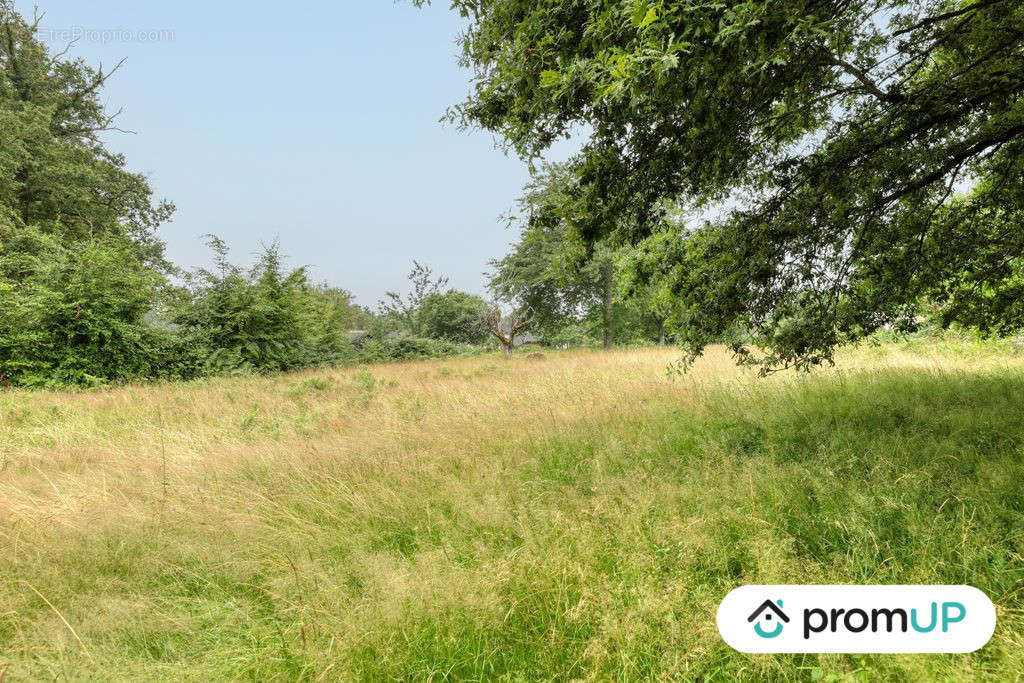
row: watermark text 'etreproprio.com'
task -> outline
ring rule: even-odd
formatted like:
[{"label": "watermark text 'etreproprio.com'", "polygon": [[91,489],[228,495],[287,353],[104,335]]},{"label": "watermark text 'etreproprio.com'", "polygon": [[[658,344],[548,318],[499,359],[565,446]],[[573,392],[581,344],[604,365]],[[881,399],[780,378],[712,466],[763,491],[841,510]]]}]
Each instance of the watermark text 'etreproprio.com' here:
[{"label": "watermark text 'etreproprio.com'", "polygon": [[136,30],[121,28],[94,28],[75,26],[66,28],[40,27],[36,31],[38,38],[44,42],[51,43],[96,43],[101,44],[124,43],[150,43],[171,42],[176,40],[176,32],[171,29],[140,29]]}]

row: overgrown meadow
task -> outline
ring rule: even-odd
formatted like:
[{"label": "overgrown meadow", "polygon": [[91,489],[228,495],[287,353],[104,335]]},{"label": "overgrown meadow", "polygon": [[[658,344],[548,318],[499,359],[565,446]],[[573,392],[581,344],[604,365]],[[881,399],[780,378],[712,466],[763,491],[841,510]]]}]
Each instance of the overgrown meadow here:
[{"label": "overgrown meadow", "polygon": [[[715,348],[683,377],[665,372],[678,353],[663,349],[551,353],[542,359],[481,357],[68,393],[11,391],[0,394],[0,666],[7,679],[136,680],[570,680],[1018,680],[1024,670],[1024,419],[1024,358],[998,346],[921,344],[911,348],[889,344],[843,352],[836,368],[759,379]],[[997,606],[999,623],[990,645],[971,655],[839,656],[749,656],[732,651],[717,634],[713,615],[724,594],[740,584],[791,583],[968,583],[985,591]]]}]

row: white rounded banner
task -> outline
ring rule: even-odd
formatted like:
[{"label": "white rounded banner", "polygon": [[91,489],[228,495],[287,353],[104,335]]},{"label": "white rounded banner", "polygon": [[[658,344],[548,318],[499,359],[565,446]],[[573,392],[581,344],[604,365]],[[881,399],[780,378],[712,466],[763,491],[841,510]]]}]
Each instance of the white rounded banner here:
[{"label": "white rounded banner", "polygon": [[717,624],[722,637],[734,649],[747,653],[967,653],[982,648],[993,635],[996,622],[995,607],[984,593],[972,586],[912,585],[777,585],[739,587],[728,594],[718,609]]}]

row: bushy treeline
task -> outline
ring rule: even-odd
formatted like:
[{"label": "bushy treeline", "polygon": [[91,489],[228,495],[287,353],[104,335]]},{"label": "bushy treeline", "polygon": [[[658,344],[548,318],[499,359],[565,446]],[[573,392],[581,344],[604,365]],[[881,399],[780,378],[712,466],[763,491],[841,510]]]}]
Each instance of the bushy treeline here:
[{"label": "bushy treeline", "polygon": [[160,273],[145,264],[124,240],[109,235],[80,240],[65,240],[36,226],[7,227],[0,235],[0,381],[6,384],[35,386],[82,385],[160,375],[165,371],[167,354],[175,339],[169,332],[146,322],[163,280]]},{"label": "bushy treeline", "polygon": [[348,291],[311,283],[304,268],[286,269],[276,246],[266,248],[248,269],[231,263],[224,242],[211,238],[215,267],[184,274],[165,260],[155,229],[173,214],[173,205],[154,199],[146,177],[127,170],[124,158],[104,148],[100,135],[117,127],[102,105],[101,90],[112,73],[50,54],[37,37],[37,26],[18,14],[9,0],[0,1],[0,385],[42,387],[81,386],[154,379],[190,379],[218,374],[279,372],[315,366],[436,356],[461,352],[486,338],[471,324],[477,302],[471,295],[432,288],[397,316],[386,308],[380,316],[354,304]]},{"label": "bushy treeline", "polygon": [[[223,374],[280,372],[310,367],[445,356],[493,347],[494,305],[476,295],[454,290],[425,266],[414,262],[407,296],[390,293],[375,313],[356,305],[347,291],[311,282],[304,268],[286,268],[276,245],[266,248],[249,268],[231,262],[225,243],[212,236],[213,268],[184,273],[166,260],[156,229],[174,213],[173,204],[155,199],[146,177],[126,169],[125,158],[106,149],[100,136],[117,125],[104,109],[100,93],[112,73],[50,54],[37,37],[37,27],[16,13],[10,0],[0,0],[0,231],[0,385],[58,388],[155,379],[184,380]],[[604,251],[578,271],[561,259],[566,243],[556,220],[546,232],[534,234],[500,265],[492,289],[497,298],[516,304],[519,320],[529,319],[531,332],[558,346],[653,341],[664,335],[666,317],[646,297],[612,296],[612,277],[618,278],[617,255]]]},{"label": "bushy treeline", "polygon": [[347,336],[348,324],[364,313],[353,305],[347,292],[310,284],[303,268],[284,271],[276,247],[267,248],[248,271],[227,262],[225,245],[215,240],[217,270],[199,270],[177,285],[165,273],[141,260],[126,241],[106,236],[66,242],[31,225],[5,230],[0,248],[0,378],[6,384],[25,386],[85,386],[142,379],[190,379],[214,374],[280,371],[356,360],[358,356]]},{"label": "bushy treeline", "polygon": [[311,284],[303,268],[285,271],[276,245],[265,248],[251,269],[244,269],[228,261],[226,244],[214,237],[210,242],[215,254],[215,271],[201,269],[187,277],[186,286],[167,307],[166,324],[183,346],[176,355],[181,372],[187,376],[214,374],[285,371],[318,365],[330,365],[352,360],[354,353],[346,332],[354,315],[351,300],[345,292]]},{"label": "bushy treeline", "polygon": [[410,328],[391,318],[386,311],[378,315],[355,304],[346,290],[311,283],[304,268],[285,270],[277,245],[266,247],[251,268],[245,269],[230,262],[224,241],[211,236],[215,270],[199,269],[185,278],[185,287],[176,289],[159,319],[177,338],[170,375],[183,378],[223,374],[280,372],[312,367],[334,366],[357,362],[380,362],[448,356],[467,351],[466,345],[484,340],[445,335],[434,318],[446,316],[447,311],[435,312],[437,298],[473,296],[455,291],[436,293],[409,309],[411,318],[427,325],[424,329]]},{"label": "bushy treeline", "polygon": [[175,278],[145,263],[124,241],[105,237],[67,242],[31,226],[5,231],[0,249],[0,379],[7,385],[41,387],[94,386],[106,383],[157,379],[186,380],[216,375],[269,373],[363,362],[377,362],[446,356],[466,352],[483,338],[467,339],[457,324],[453,329],[442,302],[472,296],[459,292],[436,293],[411,312],[425,324],[422,337],[387,315],[377,315],[355,304],[347,291],[310,282],[305,268],[286,269],[276,244],[265,248],[249,269],[231,263],[225,243],[211,237],[215,266]]}]

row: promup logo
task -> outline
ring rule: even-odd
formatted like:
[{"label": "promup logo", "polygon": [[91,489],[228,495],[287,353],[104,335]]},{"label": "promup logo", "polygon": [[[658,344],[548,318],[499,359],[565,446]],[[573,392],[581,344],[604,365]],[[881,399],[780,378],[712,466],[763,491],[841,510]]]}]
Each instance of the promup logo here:
[{"label": "promup logo", "polygon": [[720,605],[717,617],[719,629],[725,641],[737,650],[752,653],[950,653],[974,651],[984,646],[993,635],[996,618],[994,606],[984,593],[969,586],[746,586],[732,591]]},{"label": "promup logo", "polygon": [[[778,637],[782,632],[785,623],[789,623],[790,619],[782,610],[783,600],[774,601],[766,600],[747,618],[748,622],[754,623],[754,631],[760,637],[768,639]],[[774,618],[774,626],[771,625]]]}]

